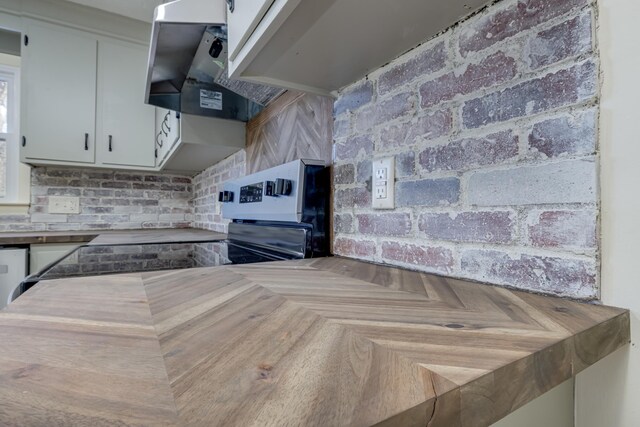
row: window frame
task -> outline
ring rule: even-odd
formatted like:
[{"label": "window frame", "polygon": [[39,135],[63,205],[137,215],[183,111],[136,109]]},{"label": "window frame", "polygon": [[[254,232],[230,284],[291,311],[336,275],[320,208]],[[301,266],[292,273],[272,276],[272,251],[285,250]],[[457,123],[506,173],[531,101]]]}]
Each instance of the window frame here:
[{"label": "window frame", "polygon": [[0,64],[0,79],[7,81],[9,85],[7,96],[7,133],[0,132],[0,138],[4,138],[6,145],[6,166],[5,189],[5,195],[0,197],[0,205],[10,205],[23,204],[26,202],[20,198],[20,183],[21,185],[19,142],[20,128],[19,124],[20,106],[20,68],[4,64]]}]

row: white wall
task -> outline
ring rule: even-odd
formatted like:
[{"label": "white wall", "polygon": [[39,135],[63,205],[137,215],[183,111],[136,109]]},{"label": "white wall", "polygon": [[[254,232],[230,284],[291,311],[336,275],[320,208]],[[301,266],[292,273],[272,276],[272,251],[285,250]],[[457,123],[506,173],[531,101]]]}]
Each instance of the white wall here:
[{"label": "white wall", "polygon": [[496,423],[491,427],[570,427],[574,425],[574,413],[573,409],[574,401],[574,381],[571,379],[561,384],[524,406],[515,411]]},{"label": "white wall", "polygon": [[576,380],[576,427],[640,427],[640,351],[638,347],[640,340],[640,96],[640,2],[636,0],[598,0],[600,14],[598,35],[602,72],[602,89],[600,131],[601,161],[601,216],[602,260],[601,293],[603,303],[632,309],[631,324],[632,344],[616,352],[579,375]]}]

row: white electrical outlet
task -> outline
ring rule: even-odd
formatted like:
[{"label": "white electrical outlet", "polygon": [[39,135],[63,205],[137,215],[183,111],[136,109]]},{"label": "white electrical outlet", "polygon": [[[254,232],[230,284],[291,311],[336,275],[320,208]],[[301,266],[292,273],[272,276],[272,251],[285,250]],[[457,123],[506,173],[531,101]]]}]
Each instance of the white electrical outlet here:
[{"label": "white electrical outlet", "polygon": [[79,197],[73,197],[50,196],[49,199],[49,207],[48,212],[52,214],[80,214],[79,203]]},{"label": "white electrical outlet", "polygon": [[394,157],[386,157],[388,158],[375,159],[372,163],[373,172],[372,175],[373,176],[372,205],[373,209],[395,209],[395,164]]}]

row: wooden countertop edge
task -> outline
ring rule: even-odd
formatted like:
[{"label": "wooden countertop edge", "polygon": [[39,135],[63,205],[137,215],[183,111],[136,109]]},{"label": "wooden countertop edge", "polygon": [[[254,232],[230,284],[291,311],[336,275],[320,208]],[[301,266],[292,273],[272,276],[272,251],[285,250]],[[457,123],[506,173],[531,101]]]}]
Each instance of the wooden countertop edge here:
[{"label": "wooden countertop edge", "polygon": [[[562,383],[574,377],[582,371],[630,342],[630,312],[626,311],[610,319],[567,338],[539,351],[508,364],[435,398],[433,417],[429,421],[429,426],[489,426]],[[601,344],[597,347],[600,352],[590,355],[583,352],[585,340],[593,340],[595,335]],[[519,381],[524,378],[535,378],[533,384],[529,381]]]},{"label": "wooden countertop edge", "polygon": [[[568,336],[561,338],[547,346],[472,379],[465,383],[455,384],[444,376],[431,371],[431,382],[436,395],[410,408],[379,422],[377,426],[394,426],[398,425],[415,426],[488,426],[526,404],[565,381],[575,376],[591,365],[624,346],[630,342],[630,310],[603,307],[612,311],[598,323],[569,332]],[[144,286],[145,278],[143,274],[129,273],[117,276],[140,278]],[[559,306],[556,315],[565,315]],[[592,306],[597,312],[601,306]],[[582,307],[590,307],[587,303]]]},{"label": "wooden countertop edge", "polygon": [[22,245],[33,244],[56,243],[83,243],[90,242],[101,234],[97,232],[87,234],[82,233],[58,234],[50,234],[35,233],[32,235],[20,233],[20,235],[9,235],[12,233],[4,233],[0,234],[0,245]]},{"label": "wooden countertop edge", "polygon": [[39,232],[6,232],[0,233],[0,246],[5,245],[23,245],[36,244],[57,243],[61,244],[66,243],[89,243],[102,236],[124,233],[147,233],[173,231],[178,233],[182,231],[190,233],[197,232],[207,233],[208,232],[222,234],[208,230],[192,228],[178,229],[170,228],[168,229],[137,229],[82,231],[67,231],[58,232],[54,231],[50,232],[43,231]]},{"label": "wooden countertop edge", "polygon": [[[630,313],[628,310],[601,323],[553,344],[546,348],[487,373],[469,382],[441,392],[435,382],[436,396],[378,423],[375,427],[392,427],[400,425],[410,427],[489,426],[562,383],[574,377],[588,367],[612,353],[630,343]],[[601,343],[606,340],[598,354],[586,355],[580,350],[584,347],[581,340],[594,340],[594,335]],[[523,378],[536,378],[532,387],[530,381],[518,381]]]}]

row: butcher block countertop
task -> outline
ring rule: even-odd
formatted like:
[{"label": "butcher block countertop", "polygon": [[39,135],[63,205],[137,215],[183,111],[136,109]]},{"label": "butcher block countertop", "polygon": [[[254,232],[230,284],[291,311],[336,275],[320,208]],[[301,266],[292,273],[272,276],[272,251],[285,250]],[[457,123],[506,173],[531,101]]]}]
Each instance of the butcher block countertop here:
[{"label": "butcher block countertop", "polygon": [[298,426],[487,426],[630,342],[628,310],[575,302],[339,258],[319,259],[82,278],[41,282],[0,313],[0,425],[65,425]]},{"label": "butcher block countertop", "polygon": [[32,244],[49,243],[86,243],[103,245],[104,244],[136,244],[168,242],[221,240],[226,238],[225,234],[199,229],[190,229],[159,229],[123,230],[64,231],[57,232],[49,231],[17,232],[0,233],[0,245]]},{"label": "butcher block countertop", "polygon": [[226,238],[226,234],[200,229],[158,229],[154,230],[133,230],[111,231],[107,233],[102,233],[90,242],[89,245],[106,245],[129,244],[145,244],[162,243],[185,242],[196,242],[201,241],[222,240]]}]

